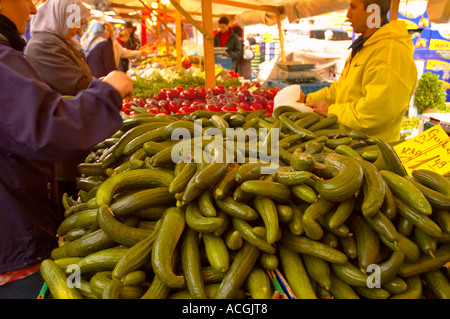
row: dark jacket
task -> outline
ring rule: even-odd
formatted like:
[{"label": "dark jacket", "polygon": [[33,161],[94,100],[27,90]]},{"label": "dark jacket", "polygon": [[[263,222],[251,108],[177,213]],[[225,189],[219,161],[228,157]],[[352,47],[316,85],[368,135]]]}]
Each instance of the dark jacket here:
[{"label": "dark jacket", "polygon": [[25,52],[25,56],[28,61],[36,71],[47,83],[50,87],[64,95],[69,95],[73,96],[77,94],[79,90],[87,88],[92,78],[91,72],[80,51],[77,50],[70,44],[56,35],[48,32],[35,32],[28,43]]},{"label": "dark jacket", "polygon": [[[225,45],[227,48],[227,52],[230,57],[231,57],[232,61],[232,65],[233,71],[237,71],[237,64],[241,57],[243,48],[240,39],[234,32],[230,27],[230,33],[226,42]],[[220,32],[219,32],[215,35],[214,40],[214,46],[216,47],[220,47],[221,45],[220,36]]]},{"label": "dark jacket", "polygon": [[88,65],[92,75],[97,78],[105,76],[110,72],[117,69],[115,63],[113,45],[110,39],[105,39],[94,46],[89,52],[86,58],[86,61]]},{"label": "dark jacket", "polygon": [[49,87],[39,76],[19,51],[12,49],[7,41],[0,34],[0,124],[0,273],[8,272],[37,264],[50,256],[51,250],[57,246],[56,229],[64,217],[55,210],[54,199],[55,192],[54,163],[74,156],[80,151],[91,147],[109,137],[121,127],[122,119],[119,112],[122,100],[120,94],[110,84],[94,79],[86,90],[81,91],[74,99],[63,99],[61,95]]},{"label": "dark jacket", "polygon": [[[76,50],[71,44],[52,33],[46,32],[35,32],[27,45],[25,53],[25,57],[40,76],[47,84],[55,90],[63,95],[75,96],[81,90],[86,89],[93,78],[86,62],[80,50]],[[77,170],[77,165],[84,160],[87,154],[83,153],[71,159],[62,162],[57,165],[57,179],[63,181],[70,181],[74,183],[76,178],[79,174]],[[58,200],[62,198],[62,193],[58,193]],[[66,191],[62,189],[61,192]]]}]

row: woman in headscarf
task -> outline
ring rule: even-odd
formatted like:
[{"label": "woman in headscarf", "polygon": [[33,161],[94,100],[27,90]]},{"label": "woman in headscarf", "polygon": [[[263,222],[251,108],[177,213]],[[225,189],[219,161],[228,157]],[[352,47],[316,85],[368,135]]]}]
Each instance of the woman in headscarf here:
[{"label": "woman in headscarf", "polygon": [[31,20],[30,30],[32,36],[26,48],[26,58],[43,79],[54,89],[64,95],[74,96],[81,90],[87,88],[92,79],[92,76],[88,66],[85,61],[80,50],[80,43],[73,37],[78,33],[82,32],[81,28],[86,18],[90,16],[89,10],[83,4],[80,0],[47,0],[37,9],[37,13]]},{"label": "woman in headscarf", "polygon": [[[30,25],[31,38],[25,50],[26,58],[48,85],[63,95],[74,96],[81,90],[86,89],[93,78],[88,66],[83,57],[80,43],[75,39],[75,35],[80,34],[86,18],[90,16],[90,12],[80,0],[48,0],[38,7],[36,15],[32,17]],[[77,196],[76,179],[79,175],[77,165],[84,160],[89,151],[57,164],[58,194],[57,198],[61,210],[63,210],[62,197],[65,192],[70,196]]]},{"label": "woman in headscarf", "polygon": [[115,63],[113,47],[113,43],[110,37],[106,38],[105,33],[105,28],[104,24],[98,21],[93,21],[88,31],[89,35],[83,48],[84,48],[86,56],[86,61],[93,76],[99,78],[105,76],[110,72],[117,69]]}]

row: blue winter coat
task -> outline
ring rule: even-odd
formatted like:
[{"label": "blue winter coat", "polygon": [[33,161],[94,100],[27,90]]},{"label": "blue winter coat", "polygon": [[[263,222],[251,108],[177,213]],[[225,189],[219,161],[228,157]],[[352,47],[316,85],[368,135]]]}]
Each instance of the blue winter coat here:
[{"label": "blue winter coat", "polygon": [[31,266],[50,256],[51,250],[57,246],[56,230],[63,218],[57,211],[55,205],[55,162],[67,159],[93,146],[114,134],[122,126],[122,119],[119,112],[121,105],[121,96],[112,86],[99,80],[93,80],[87,89],[81,91],[72,99],[62,99],[61,95],[49,87],[39,76],[23,56],[22,52],[15,51],[0,35],[0,259],[0,273],[6,272]]}]

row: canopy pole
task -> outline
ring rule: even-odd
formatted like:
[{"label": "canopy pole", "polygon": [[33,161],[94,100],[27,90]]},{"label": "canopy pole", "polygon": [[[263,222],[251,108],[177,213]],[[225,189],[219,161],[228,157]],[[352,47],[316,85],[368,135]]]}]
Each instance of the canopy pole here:
[{"label": "canopy pole", "polygon": [[281,15],[279,11],[279,9],[276,13],[277,23],[279,36],[280,48],[282,60],[282,62],[286,62],[286,56],[284,42],[284,37],[281,22]]},{"label": "canopy pole", "polygon": [[[182,66],[182,43],[183,39],[182,38],[182,33],[183,31],[181,21],[181,13],[177,10],[175,10],[175,16],[176,36],[176,66],[177,70],[181,70]],[[176,0],[179,4],[180,0]]]},{"label": "canopy pole", "polygon": [[390,16],[390,21],[392,21],[397,20],[398,16],[399,6],[400,0],[393,0],[391,1]]},{"label": "canopy pole", "polygon": [[[212,88],[216,85],[215,70],[214,38],[211,36],[207,37],[203,34],[204,59],[205,81],[205,88]],[[203,26],[207,33],[208,34],[213,34],[212,2],[208,0],[201,0],[202,10],[202,16]]]}]

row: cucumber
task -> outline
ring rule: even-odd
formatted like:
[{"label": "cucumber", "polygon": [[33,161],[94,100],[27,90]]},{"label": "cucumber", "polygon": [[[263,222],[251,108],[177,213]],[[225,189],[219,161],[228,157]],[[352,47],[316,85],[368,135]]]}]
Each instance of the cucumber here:
[{"label": "cucumber", "polygon": [[328,224],[330,228],[336,228],[340,226],[349,218],[353,211],[355,207],[355,197],[351,197],[347,199],[340,202],[330,218]]},{"label": "cucumber", "polygon": [[358,260],[358,264],[362,272],[365,273],[368,266],[376,263],[377,259],[380,249],[380,241],[378,235],[368,223],[361,217],[357,215],[353,215],[348,219],[347,223],[353,233],[356,240]]},{"label": "cucumber", "polygon": [[440,269],[443,266],[450,261],[450,244],[446,244],[437,248],[436,252],[433,257],[429,255],[422,255],[413,263],[404,263],[400,268],[398,274],[400,277],[405,278],[417,275],[423,274],[423,273]]},{"label": "cucumber", "polygon": [[53,299],[82,299],[82,297],[78,290],[74,287],[69,287],[68,283],[68,279],[66,275],[62,269],[53,261],[49,259],[44,259],[40,266],[40,272],[52,295]]},{"label": "cucumber", "polygon": [[236,173],[235,178],[236,182],[240,184],[241,184],[246,181],[251,180],[255,180],[259,179],[262,175],[261,168],[270,166],[270,163],[256,162],[258,163],[248,162],[250,163],[245,163],[239,166]]},{"label": "cucumber", "polygon": [[388,185],[394,195],[400,199],[407,205],[414,208],[418,213],[425,215],[431,215],[432,211],[432,207],[428,201],[418,188],[413,185],[408,179],[390,171],[386,170],[381,170],[380,173]]},{"label": "cucumber", "polygon": [[104,249],[111,248],[118,244],[106,234],[101,228],[92,232],[88,233],[77,239],[71,242],[70,242],[59,248],[62,248],[68,256],[75,257],[84,257],[90,254]]},{"label": "cucumber", "polygon": [[146,262],[150,260],[152,247],[157,233],[159,231],[161,222],[158,221],[153,232],[146,238],[132,246],[121,259],[117,263],[112,271],[112,278],[117,279],[121,279],[129,273],[140,268]]},{"label": "cucumber", "polygon": [[314,189],[306,184],[303,183],[298,185],[293,186],[291,190],[293,195],[298,198],[305,202],[310,204],[314,203],[317,199],[317,194]]},{"label": "cucumber", "polygon": [[236,166],[229,165],[231,166],[229,168],[222,180],[217,183],[216,184],[212,191],[212,194],[215,199],[223,199],[231,194],[234,189],[236,188],[237,184],[236,177],[238,169],[236,164]]},{"label": "cucumber", "polygon": [[203,233],[203,240],[205,248],[207,258],[211,266],[216,270],[221,272],[225,272],[229,269],[230,259],[227,247],[223,238],[212,233]]},{"label": "cucumber", "polygon": [[259,237],[255,235],[253,229],[247,222],[243,220],[238,218],[232,217],[232,224],[234,229],[238,231],[244,240],[250,243],[258,248],[264,252],[271,254],[275,254],[275,247],[269,244],[266,240]]},{"label": "cucumber", "polygon": [[303,299],[317,299],[317,296],[313,288],[309,277],[299,253],[288,247],[284,245],[279,245],[279,251],[280,259],[284,272],[285,277],[294,293],[296,298]]},{"label": "cucumber", "polygon": [[184,276],[175,274],[172,265],[172,258],[177,244],[185,227],[185,215],[184,211],[177,207],[171,207],[165,211],[161,219],[161,225],[154,241],[152,252],[152,266],[155,273],[165,285],[171,288],[177,287],[181,287],[185,282]]},{"label": "cucumber", "polygon": [[307,182],[307,180],[311,178],[313,174],[311,172],[307,171],[292,171],[294,170],[283,171],[279,169],[275,174],[275,182],[276,182],[289,186],[294,186],[302,184]]},{"label": "cucumber", "polygon": [[215,161],[206,166],[195,175],[195,184],[200,188],[205,189],[213,186],[221,180],[225,176],[227,172],[229,167],[229,163],[219,161],[215,162]]},{"label": "cucumber", "polygon": [[303,214],[302,220],[305,233],[306,236],[314,240],[318,240],[321,239],[324,233],[320,223],[316,220],[320,217],[328,213],[334,207],[335,203],[327,200],[321,196],[317,201],[313,203],[308,206]]},{"label": "cucumber", "polygon": [[391,145],[381,138],[376,138],[375,141],[379,148],[387,170],[399,176],[404,177],[408,175],[401,162],[401,161]]},{"label": "cucumber", "polygon": [[450,299],[450,283],[449,281],[441,270],[435,270],[427,272],[422,275],[428,287],[431,289],[438,299]]},{"label": "cucumber", "polygon": [[217,215],[217,211],[214,205],[214,199],[211,191],[209,190],[205,190],[198,198],[198,206],[202,215],[206,217],[216,217]]},{"label": "cucumber", "polygon": [[184,190],[188,184],[191,178],[193,177],[197,170],[197,165],[194,163],[189,162],[185,165],[179,174],[177,174],[171,182],[169,186],[169,192],[173,194],[180,192]]},{"label": "cucumber", "polygon": [[280,230],[279,226],[278,213],[275,203],[272,199],[257,195],[254,200],[254,206],[262,218],[267,231],[266,234],[266,239],[269,244],[273,244],[277,241]]},{"label": "cucumber", "polygon": [[401,294],[397,294],[393,295],[390,299],[421,299],[422,295],[422,282],[420,276],[416,275],[417,276],[412,276],[405,279],[405,281],[407,285],[407,290]]},{"label": "cucumber", "polygon": [[354,291],[353,287],[349,285],[343,281],[333,273],[331,273],[330,276],[331,284],[330,291],[333,297],[337,299],[360,299],[360,298],[356,292]]},{"label": "cucumber", "polygon": [[396,198],[395,200],[396,202],[399,214],[410,221],[417,227],[427,234],[433,237],[437,238],[441,237],[442,231],[440,227],[426,215],[418,212],[400,199]]},{"label": "cucumber", "polygon": [[450,196],[450,181],[442,175],[439,174],[430,170],[422,169],[412,171],[411,175],[420,183],[425,186],[434,190],[446,196]]},{"label": "cucumber", "polygon": [[115,193],[126,189],[144,187],[168,187],[174,177],[173,174],[161,170],[139,169],[128,171],[112,176],[103,182],[98,188],[95,199],[98,206],[99,207],[103,205],[109,205]]},{"label": "cucumber", "polygon": [[351,197],[361,188],[363,181],[364,174],[360,164],[359,164],[358,160],[335,153],[331,153],[325,156],[324,163],[338,169],[338,173],[333,178],[325,180],[320,180],[315,183],[315,190],[326,199],[330,201],[342,201]]},{"label": "cucumber", "polygon": [[330,268],[328,262],[322,259],[309,255],[303,254],[302,257],[306,270],[309,276],[313,280],[326,290],[330,290],[331,283],[330,274]]},{"label": "cucumber", "polygon": [[234,298],[239,289],[243,284],[258,259],[260,252],[258,248],[247,242],[246,241],[240,250],[239,250],[222,280],[216,292],[213,297],[213,299],[225,299]]},{"label": "cucumber", "polygon": [[120,247],[119,246],[115,247],[106,249],[90,254],[79,261],[77,264],[79,266],[81,274],[86,274],[98,272],[107,270],[112,271],[121,258],[125,255],[129,248],[125,247]]},{"label": "cucumber", "polygon": [[98,209],[98,222],[101,228],[106,234],[109,237],[119,244],[130,247],[149,236],[151,232],[151,230],[136,228],[138,227],[131,227],[123,223],[115,218],[112,211],[107,205],[104,205]]},{"label": "cucumber", "polygon": [[249,293],[251,299],[271,299],[273,294],[269,277],[262,269],[257,266],[254,266],[244,283],[244,286]]},{"label": "cucumber", "polygon": [[187,287],[190,295],[193,299],[206,299],[205,284],[201,272],[201,263],[199,250],[199,246],[198,233],[190,228],[186,228],[182,235],[181,244],[181,256],[183,272],[186,282]]},{"label": "cucumber", "polygon": [[303,138],[308,139],[314,139],[316,136],[310,130],[303,128],[300,127],[290,120],[284,115],[280,115],[279,118],[282,124],[282,126],[287,128],[290,132],[301,135]]},{"label": "cucumber", "polygon": [[129,215],[138,210],[150,207],[168,206],[173,205],[177,202],[174,197],[169,191],[168,187],[155,187],[142,190],[131,191],[125,195],[117,198],[112,202],[109,206],[111,210],[117,218],[123,218]]},{"label": "cucumber", "polygon": [[374,165],[369,162],[363,160],[359,162],[363,170],[364,174],[364,179],[362,187],[363,191],[363,201],[361,209],[365,217],[371,217],[375,215],[381,207],[384,201],[385,195],[385,184],[382,177]]},{"label": "cucumber", "polygon": [[293,235],[289,232],[283,232],[280,243],[301,254],[305,254],[317,257],[325,260],[331,263],[343,264],[348,262],[348,258],[344,253],[321,242],[314,240],[308,238],[304,236],[299,236]]},{"label": "cucumber", "polygon": [[215,199],[215,203],[219,209],[231,216],[234,217],[249,221],[253,221],[258,219],[259,215],[253,208],[248,205],[241,202],[236,201],[228,195],[224,200]]},{"label": "cucumber", "polygon": [[242,183],[241,187],[243,191],[252,194],[267,197],[281,203],[287,203],[291,196],[291,192],[289,187],[280,183],[270,181],[258,180],[250,180]]}]

